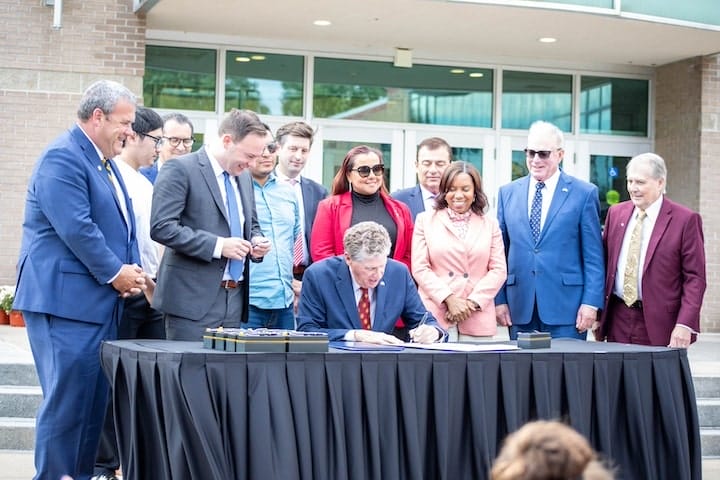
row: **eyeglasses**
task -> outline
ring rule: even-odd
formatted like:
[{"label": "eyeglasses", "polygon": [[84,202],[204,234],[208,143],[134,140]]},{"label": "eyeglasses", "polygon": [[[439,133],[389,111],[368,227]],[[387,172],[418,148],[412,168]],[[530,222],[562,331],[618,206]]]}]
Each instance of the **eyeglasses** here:
[{"label": "eyeglasses", "polygon": [[178,147],[182,143],[186,147],[191,147],[195,141],[193,137],[188,138],[168,137],[163,136],[162,138],[167,140],[172,147]]},{"label": "eyeglasses", "polygon": [[278,144],[275,142],[271,142],[265,146],[265,150],[270,154],[274,154],[278,149]]},{"label": "eyeglasses", "polygon": [[377,164],[371,167],[367,166],[361,166],[350,170],[352,171],[356,171],[360,177],[365,178],[369,176],[371,171],[376,176],[381,176],[384,172],[384,164]]},{"label": "eyeglasses", "polygon": [[163,140],[163,137],[158,137],[145,133],[140,133],[141,136],[149,138],[153,140],[154,142],[154,147],[157,148],[159,147]]},{"label": "eyeglasses", "polygon": [[531,159],[537,155],[540,159],[545,160],[549,158],[551,154],[556,151],[561,149],[551,150],[534,150],[526,148],[525,147],[524,151],[527,157]]}]

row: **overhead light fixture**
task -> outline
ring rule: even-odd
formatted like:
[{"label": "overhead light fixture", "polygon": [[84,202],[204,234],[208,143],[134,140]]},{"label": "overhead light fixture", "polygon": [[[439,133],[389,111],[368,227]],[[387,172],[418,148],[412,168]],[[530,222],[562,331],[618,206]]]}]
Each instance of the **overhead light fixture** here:
[{"label": "overhead light fixture", "polygon": [[328,20],[322,20],[318,19],[320,20],[315,20],[313,23],[313,25],[321,27],[329,26],[333,23]]},{"label": "overhead light fixture", "polygon": [[396,48],[395,53],[393,65],[396,67],[405,68],[412,68],[412,50],[407,48]]},{"label": "overhead light fixture", "polygon": [[469,77],[476,78],[480,78],[484,76],[484,73],[478,72],[471,72],[469,75]]},{"label": "overhead light fixture", "polygon": [[235,57],[235,59],[236,62],[246,63],[251,61],[251,58],[243,56],[239,56]]},{"label": "overhead light fixture", "polygon": [[542,37],[538,39],[539,42],[544,43],[553,43],[557,42],[557,39],[553,37]]},{"label": "overhead light fixture", "polygon": [[455,68],[450,70],[450,73],[455,74],[461,74],[465,73],[465,69]]},{"label": "overhead light fixture", "polygon": [[249,58],[251,58],[251,60],[260,61],[262,61],[266,59],[267,58],[263,55],[253,55]]}]

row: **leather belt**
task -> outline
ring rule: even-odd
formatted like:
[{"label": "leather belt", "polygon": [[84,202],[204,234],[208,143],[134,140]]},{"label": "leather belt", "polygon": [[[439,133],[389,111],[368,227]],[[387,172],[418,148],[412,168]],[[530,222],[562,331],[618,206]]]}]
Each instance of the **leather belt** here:
[{"label": "leather belt", "polygon": [[302,280],[302,278],[307,267],[304,265],[297,265],[293,266],[293,277],[297,280]]},{"label": "leather belt", "polygon": [[638,300],[629,306],[625,304],[624,300],[620,297],[616,295],[613,295],[617,300],[620,303],[624,306],[631,309],[643,309],[643,304],[642,300]]},{"label": "leather belt", "polygon": [[242,286],[243,282],[241,281],[235,282],[237,281],[231,280],[222,280],[220,284],[221,288],[228,289],[234,289]]}]

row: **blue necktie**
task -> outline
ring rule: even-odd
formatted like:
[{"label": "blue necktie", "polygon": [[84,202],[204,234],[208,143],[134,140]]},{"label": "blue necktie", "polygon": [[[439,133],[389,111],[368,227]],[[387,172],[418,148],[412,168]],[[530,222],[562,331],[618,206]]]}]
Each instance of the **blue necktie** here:
[{"label": "blue necktie", "polygon": [[534,241],[537,243],[540,234],[541,228],[540,229],[541,222],[542,200],[542,195],[541,191],[545,186],[544,182],[541,181],[536,183],[536,190],[531,207],[530,216],[530,226]]},{"label": "blue necktie", "polygon": [[[223,172],[228,208],[228,213],[230,221],[230,232],[232,237],[243,238],[242,229],[240,223],[238,206],[234,190],[230,182],[230,177],[227,172]],[[242,275],[243,271],[244,261],[231,259],[229,262],[229,271],[230,275],[234,281],[238,281]]]}]

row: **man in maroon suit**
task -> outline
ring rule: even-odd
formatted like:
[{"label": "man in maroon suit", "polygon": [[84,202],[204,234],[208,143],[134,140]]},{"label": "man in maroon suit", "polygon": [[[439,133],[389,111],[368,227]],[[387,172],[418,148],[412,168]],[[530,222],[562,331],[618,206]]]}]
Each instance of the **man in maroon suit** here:
[{"label": "man in maroon suit", "polygon": [[664,160],[656,154],[644,153],[631,159],[627,167],[627,184],[630,200],[611,207],[607,216],[603,238],[606,262],[605,302],[600,321],[594,330],[597,340],[687,348],[694,341],[699,330],[700,311],[706,286],[705,258],[702,222],[699,214],[665,197],[666,171]]}]

